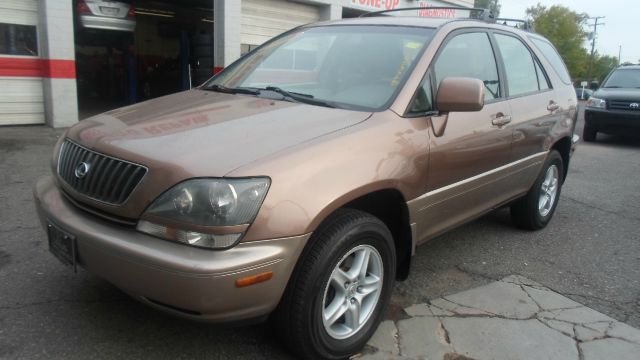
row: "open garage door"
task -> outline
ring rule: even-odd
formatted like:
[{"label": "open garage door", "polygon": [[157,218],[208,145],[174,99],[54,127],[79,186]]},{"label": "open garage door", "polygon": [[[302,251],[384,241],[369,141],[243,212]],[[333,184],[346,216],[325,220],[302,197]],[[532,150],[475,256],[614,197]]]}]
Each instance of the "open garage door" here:
[{"label": "open garage door", "polygon": [[[82,118],[117,107],[185,90],[200,84],[212,76],[213,62],[213,0],[120,0],[108,3],[115,8],[118,2],[126,5],[129,15],[128,19],[136,23],[126,29],[122,26],[116,29],[103,27],[87,26],[88,22],[76,21],[76,56],[77,60],[79,105]],[[95,0],[75,0],[91,5]],[[95,18],[92,23],[104,20],[101,18]]]}]

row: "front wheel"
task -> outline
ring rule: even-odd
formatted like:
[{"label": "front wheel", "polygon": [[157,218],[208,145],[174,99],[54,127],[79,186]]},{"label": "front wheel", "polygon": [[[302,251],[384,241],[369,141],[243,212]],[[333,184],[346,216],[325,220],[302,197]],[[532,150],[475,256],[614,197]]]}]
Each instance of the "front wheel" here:
[{"label": "front wheel", "polygon": [[589,142],[594,142],[596,139],[598,130],[593,125],[585,124],[583,130],[583,137],[584,141]]},{"label": "front wheel", "polygon": [[371,215],[357,210],[343,209],[333,215],[315,232],[297,265],[286,292],[272,319],[281,341],[300,357],[310,359],[340,359],[348,357],[360,350],[374,333],[383,316],[391,296],[395,277],[395,250],[392,237],[386,225]]},{"label": "front wheel", "polygon": [[551,219],[555,211],[560,195],[564,170],[562,158],[558,151],[553,150],[549,153],[541,172],[532,187],[526,195],[511,205],[511,212],[512,218],[516,225],[522,228],[532,230],[537,230],[545,227]]}]

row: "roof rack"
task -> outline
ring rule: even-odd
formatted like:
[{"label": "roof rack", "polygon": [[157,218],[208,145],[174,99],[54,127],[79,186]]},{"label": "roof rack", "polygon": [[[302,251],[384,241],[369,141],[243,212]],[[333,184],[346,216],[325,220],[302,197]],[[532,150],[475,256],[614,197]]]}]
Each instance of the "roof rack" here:
[{"label": "roof rack", "polygon": [[534,26],[532,22],[528,20],[515,19],[509,18],[496,18],[495,21],[496,23],[509,26],[508,22],[516,23],[515,27],[522,30],[534,32]]},{"label": "roof rack", "polygon": [[386,10],[377,11],[365,13],[360,15],[359,17],[369,17],[378,16],[389,13],[394,12],[406,11],[421,10],[458,10],[474,12],[480,13],[475,17],[470,16],[470,18],[474,18],[480,20],[488,22],[495,22],[494,16],[488,9],[482,8],[451,7],[410,7],[406,8],[401,8]]}]

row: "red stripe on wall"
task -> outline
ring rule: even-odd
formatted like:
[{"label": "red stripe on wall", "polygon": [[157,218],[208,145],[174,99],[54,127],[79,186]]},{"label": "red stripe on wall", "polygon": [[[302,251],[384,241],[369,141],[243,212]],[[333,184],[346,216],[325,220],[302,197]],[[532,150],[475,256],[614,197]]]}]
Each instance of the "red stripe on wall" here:
[{"label": "red stripe on wall", "polygon": [[213,69],[213,73],[214,75],[218,73],[224,69],[224,67],[214,67]]},{"label": "red stripe on wall", "polygon": [[76,78],[75,60],[43,59],[19,58],[12,58],[0,57],[0,76],[21,77],[40,77],[51,78],[74,79]]}]

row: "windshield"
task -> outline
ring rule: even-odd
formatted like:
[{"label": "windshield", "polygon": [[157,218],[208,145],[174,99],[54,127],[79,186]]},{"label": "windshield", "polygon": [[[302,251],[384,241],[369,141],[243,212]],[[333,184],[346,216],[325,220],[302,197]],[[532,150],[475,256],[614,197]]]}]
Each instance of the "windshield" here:
[{"label": "windshield", "polygon": [[603,85],[604,88],[640,88],[640,69],[618,69],[612,73]]},{"label": "windshield", "polygon": [[323,102],[334,107],[371,111],[378,111],[388,107],[397,91],[404,83],[414,64],[433,34],[435,29],[415,27],[391,26],[331,26],[304,28],[287,34],[257,49],[233,64],[204,85],[204,89],[211,88],[243,89],[243,88],[276,90],[281,96],[289,95],[299,100],[312,99],[318,104]]}]

